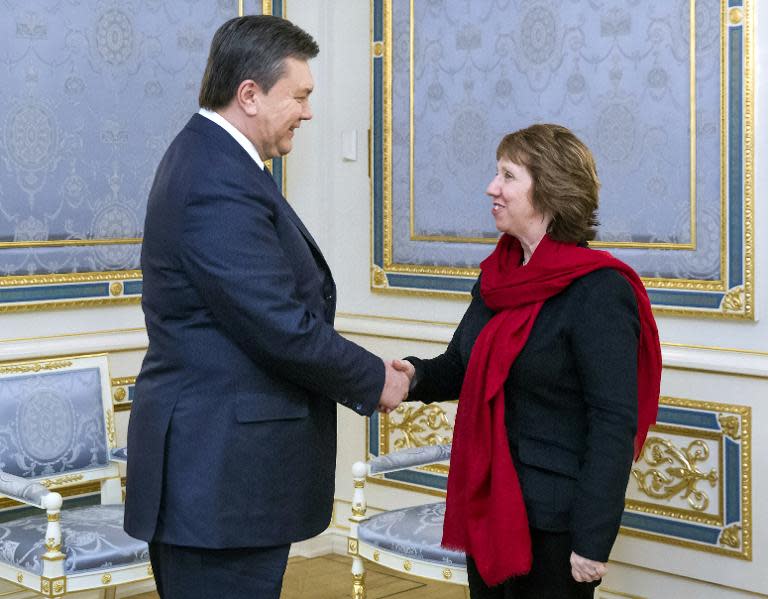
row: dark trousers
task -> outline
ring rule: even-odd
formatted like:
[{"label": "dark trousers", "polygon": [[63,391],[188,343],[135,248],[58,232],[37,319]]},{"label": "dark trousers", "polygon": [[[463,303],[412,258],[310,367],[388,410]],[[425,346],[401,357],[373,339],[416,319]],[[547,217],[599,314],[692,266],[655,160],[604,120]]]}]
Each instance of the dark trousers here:
[{"label": "dark trousers", "polygon": [[262,548],[216,549],[192,548],[153,542],[149,544],[150,557],[159,596],[163,599],[211,599],[219,597],[230,599],[279,599],[290,545]]},{"label": "dark trousers", "polygon": [[570,562],[571,541],[569,532],[554,532],[531,529],[532,551],[533,561],[531,571],[526,575],[509,579],[498,586],[492,587],[486,586],[479,574],[475,564],[471,557],[467,558],[469,586],[471,599],[591,599],[594,595],[594,589],[600,582],[584,583],[577,582],[572,578]]}]

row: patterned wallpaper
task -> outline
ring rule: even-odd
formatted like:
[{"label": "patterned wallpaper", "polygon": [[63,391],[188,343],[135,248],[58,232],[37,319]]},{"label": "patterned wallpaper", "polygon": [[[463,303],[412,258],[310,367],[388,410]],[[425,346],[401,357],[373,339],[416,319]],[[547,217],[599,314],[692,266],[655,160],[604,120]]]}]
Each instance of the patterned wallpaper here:
[{"label": "patterned wallpaper", "polygon": [[[410,154],[413,147],[413,212],[408,202],[394,203],[395,261],[420,262],[420,241],[442,242],[437,263],[470,265],[478,263],[490,248],[456,244],[471,238],[497,238],[484,191],[495,170],[495,148],[503,134],[537,122],[556,122],[572,128],[594,152],[602,182],[600,241],[624,243],[697,246],[694,252],[666,252],[662,261],[658,252],[628,252],[626,257],[647,276],[716,279],[720,273],[720,174],[718,169],[720,144],[719,2],[710,0],[698,1],[693,25],[690,16],[691,0],[661,2],[616,0],[592,1],[498,0],[484,3],[395,0],[393,4],[393,130],[405,132],[393,138],[393,197],[410,197]],[[692,68],[695,73],[695,104],[690,89]],[[412,111],[414,139],[407,134]],[[696,240],[691,211],[699,222]],[[411,74],[414,104],[410,107]],[[691,136],[691,106],[695,122]]]},{"label": "patterned wallpaper", "polygon": [[237,0],[35,0],[3,0],[0,4],[0,78],[0,275],[117,271],[137,268],[146,199],[155,169],[167,145],[197,108],[196,99],[212,33],[224,20],[237,15]]}]

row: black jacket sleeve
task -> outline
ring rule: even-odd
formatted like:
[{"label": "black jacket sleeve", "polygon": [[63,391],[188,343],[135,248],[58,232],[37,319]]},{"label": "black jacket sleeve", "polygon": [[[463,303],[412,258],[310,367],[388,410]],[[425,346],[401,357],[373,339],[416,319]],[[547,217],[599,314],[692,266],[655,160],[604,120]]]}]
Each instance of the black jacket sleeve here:
[{"label": "black jacket sleeve", "polygon": [[478,280],[472,291],[472,300],[444,353],[432,359],[422,359],[411,356],[405,358],[415,366],[416,374],[408,397],[408,401],[420,401],[424,403],[431,403],[458,399],[465,375],[466,365],[463,359],[461,350],[463,345],[474,343],[474,337],[469,337],[472,333],[467,330],[472,325],[476,325],[478,311],[485,309],[480,298]]},{"label": "black jacket sleeve", "polygon": [[633,442],[637,426],[637,356],[639,332],[639,320],[636,300],[630,284],[616,271],[610,270],[603,276],[589,278],[595,283],[581,287],[580,313],[572,325],[571,346],[583,391],[584,406],[587,411],[587,429],[586,451],[579,474],[571,516],[572,550],[581,556],[601,562],[606,562],[618,532],[624,507],[624,499],[633,457]]}]

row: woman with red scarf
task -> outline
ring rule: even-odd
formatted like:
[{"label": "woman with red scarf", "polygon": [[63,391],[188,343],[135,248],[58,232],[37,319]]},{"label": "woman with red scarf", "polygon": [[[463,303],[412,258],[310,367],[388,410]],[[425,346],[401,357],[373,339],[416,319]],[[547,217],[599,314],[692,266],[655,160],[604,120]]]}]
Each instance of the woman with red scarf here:
[{"label": "woman with red scarf", "polygon": [[443,546],[467,552],[471,598],[560,599],[591,597],[603,574],[620,525],[630,468],[657,413],[661,365],[658,333],[644,287],[634,270],[608,253],[586,247],[595,234],[599,184],[593,157],[587,147],[566,128],[541,123],[505,136],[497,148],[497,171],[486,191],[492,202],[491,212],[502,235],[493,253],[481,265],[481,275],[472,292],[472,301],[445,353],[433,359],[407,358],[394,364],[413,378],[409,398],[427,403],[459,398],[449,475]]}]

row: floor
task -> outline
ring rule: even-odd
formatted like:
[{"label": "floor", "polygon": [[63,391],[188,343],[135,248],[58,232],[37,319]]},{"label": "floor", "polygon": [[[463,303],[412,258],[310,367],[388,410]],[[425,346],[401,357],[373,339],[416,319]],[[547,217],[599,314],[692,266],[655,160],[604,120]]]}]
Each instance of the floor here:
[{"label": "floor", "polygon": [[[314,558],[295,557],[289,560],[282,592],[281,599],[350,599],[352,586],[350,570],[351,559],[345,556],[333,554]],[[371,563],[366,563],[366,584],[368,592],[368,599],[383,599],[393,597],[397,599],[464,599],[468,597],[463,586],[428,581],[392,571]],[[158,599],[157,593],[145,593],[140,595],[135,595],[130,599]]]}]

